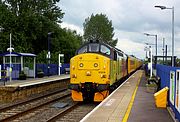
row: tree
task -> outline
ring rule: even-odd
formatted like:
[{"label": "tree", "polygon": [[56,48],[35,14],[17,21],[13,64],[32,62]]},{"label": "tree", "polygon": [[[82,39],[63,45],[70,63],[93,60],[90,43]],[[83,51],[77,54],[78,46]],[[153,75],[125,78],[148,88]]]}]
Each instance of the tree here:
[{"label": "tree", "polygon": [[83,34],[85,41],[90,40],[97,40],[107,43],[112,46],[116,46],[118,39],[113,39],[114,33],[114,29],[112,25],[112,21],[109,21],[107,16],[103,14],[96,14],[94,17],[93,13],[89,19],[89,17],[85,19],[85,22],[83,23],[84,29],[84,36]]},{"label": "tree", "polygon": [[9,34],[12,33],[12,44],[16,52],[25,52],[34,53],[38,55],[37,60],[38,63],[46,63],[46,56],[48,48],[48,32],[53,32],[50,43],[51,43],[51,63],[58,63],[58,54],[61,53],[65,54],[65,62],[68,63],[71,57],[74,56],[76,50],[80,45],[82,41],[82,37],[75,32],[70,30],[62,29],[58,23],[61,23],[61,19],[62,19],[64,14],[60,8],[55,4],[61,0],[5,0],[0,2],[0,25],[5,29],[0,34],[0,44],[2,47],[0,53],[4,53],[9,46]]},{"label": "tree", "polygon": [[[47,33],[56,31],[60,28],[59,27],[57,23],[58,22],[60,23],[62,18],[64,14],[60,8],[55,3],[60,1],[58,0],[9,0],[5,0],[5,3],[8,4],[8,9],[15,17],[15,19],[13,19],[13,24],[9,25],[11,29],[9,33],[11,32],[13,36],[13,40],[14,46],[16,51],[22,51],[27,52],[27,51],[38,54],[42,50],[46,49],[47,41]],[[7,28],[3,26],[6,30],[8,29]]]},{"label": "tree", "polygon": [[[82,36],[79,35],[75,32],[77,31],[73,31],[69,29],[59,29],[58,33],[54,34],[58,37],[54,37],[52,40],[52,44],[51,42],[52,46],[50,47],[52,47],[52,51],[55,52],[61,53],[64,54],[64,62],[67,63],[69,62],[70,58],[74,56],[75,55],[75,51],[81,46],[82,42]],[[58,58],[58,55],[57,56]]]}]

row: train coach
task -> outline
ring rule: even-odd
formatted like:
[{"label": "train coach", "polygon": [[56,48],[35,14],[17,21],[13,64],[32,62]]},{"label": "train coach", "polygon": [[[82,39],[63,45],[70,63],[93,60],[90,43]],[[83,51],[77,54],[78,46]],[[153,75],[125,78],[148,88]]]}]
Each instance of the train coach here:
[{"label": "train coach", "polygon": [[133,56],[129,56],[127,55],[122,51],[107,44],[101,42],[101,43],[97,41],[90,41],[82,46],[76,51],[76,55],[70,60],[70,87],[72,94],[72,99],[75,101],[92,101],[99,102],[103,100],[109,95],[110,91],[120,84],[121,79],[125,78],[126,77],[133,72],[142,65],[141,61],[136,58]]}]

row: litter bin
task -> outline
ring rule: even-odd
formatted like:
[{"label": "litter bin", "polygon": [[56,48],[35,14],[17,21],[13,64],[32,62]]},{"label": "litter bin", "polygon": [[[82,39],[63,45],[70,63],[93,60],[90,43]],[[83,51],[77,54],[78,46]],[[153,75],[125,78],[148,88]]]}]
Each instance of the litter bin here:
[{"label": "litter bin", "polygon": [[167,93],[169,88],[167,87],[164,88],[154,94],[155,102],[156,106],[162,108],[166,108],[167,102]]}]

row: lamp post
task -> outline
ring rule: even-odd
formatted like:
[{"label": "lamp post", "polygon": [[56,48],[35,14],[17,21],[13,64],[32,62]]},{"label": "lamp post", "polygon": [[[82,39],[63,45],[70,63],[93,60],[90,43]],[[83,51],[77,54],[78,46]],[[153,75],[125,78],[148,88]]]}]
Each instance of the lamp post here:
[{"label": "lamp post", "polygon": [[157,35],[154,34],[144,33],[144,35],[149,36],[154,36],[155,38],[156,51],[156,57],[157,55]]},{"label": "lamp post", "polygon": [[[148,50],[149,49],[153,47],[150,47],[157,44],[149,43],[144,43],[148,46],[149,46]],[[149,58],[151,55],[149,50],[149,52]],[[151,51],[151,53],[152,53],[152,52]]]},{"label": "lamp post", "polygon": [[[150,63],[149,60],[147,61],[149,62],[148,65],[148,70],[150,70],[150,79],[152,76],[152,69],[153,71],[152,64],[152,49],[150,45],[149,44],[149,49],[148,47],[145,47],[145,51],[149,51]],[[146,43],[147,44],[148,46],[148,43]]]},{"label": "lamp post", "polygon": [[156,56],[155,61],[155,65],[157,62],[157,35],[155,34],[144,33],[144,35],[149,36],[154,36],[155,38],[155,47],[156,45],[155,51],[156,53],[155,58]]},{"label": "lamp post", "polygon": [[[1,64],[0,66],[0,81],[1,79]],[[0,32],[2,32],[4,28],[3,29],[0,25]],[[4,84],[5,86],[5,82],[4,80]]]},{"label": "lamp post", "polygon": [[164,63],[164,54],[165,50],[164,50],[165,38],[163,38],[163,50],[162,48],[163,54],[163,65]]},{"label": "lamp post", "polygon": [[148,59],[147,53],[148,49],[148,47],[145,47],[144,50],[145,52],[146,50],[146,54],[145,58]]},{"label": "lamp post", "polygon": [[49,32],[48,35],[48,52],[47,56],[48,62],[48,77],[49,77],[50,65],[49,67],[50,63],[50,59],[51,57],[50,50],[50,46],[51,36],[52,32]]},{"label": "lamp post", "polygon": [[9,70],[10,82],[12,81],[12,58],[11,54],[14,49],[14,48],[11,47],[12,46],[12,42],[11,39],[12,41],[12,36],[10,32],[10,47],[6,49],[8,50],[7,51],[11,52],[10,53],[10,65]]},{"label": "lamp post", "polygon": [[154,6],[154,7],[162,9],[160,10],[168,9],[172,9],[172,67],[174,67],[174,6],[170,8],[165,6]]}]

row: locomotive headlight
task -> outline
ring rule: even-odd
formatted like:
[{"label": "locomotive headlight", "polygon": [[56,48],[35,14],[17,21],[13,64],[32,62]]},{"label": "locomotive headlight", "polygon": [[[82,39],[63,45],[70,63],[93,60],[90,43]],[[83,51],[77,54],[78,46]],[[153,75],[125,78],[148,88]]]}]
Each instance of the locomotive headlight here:
[{"label": "locomotive headlight", "polygon": [[98,64],[96,63],[94,63],[94,67],[98,67]]},{"label": "locomotive headlight", "polygon": [[101,74],[101,78],[106,78],[107,77],[106,74]]},{"label": "locomotive headlight", "polygon": [[84,66],[83,63],[80,63],[79,66],[82,67]]},{"label": "locomotive headlight", "polygon": [[77,78],[77,75],[76,74],[72,74],[71,78],[72,77],[73,78]]}]

